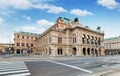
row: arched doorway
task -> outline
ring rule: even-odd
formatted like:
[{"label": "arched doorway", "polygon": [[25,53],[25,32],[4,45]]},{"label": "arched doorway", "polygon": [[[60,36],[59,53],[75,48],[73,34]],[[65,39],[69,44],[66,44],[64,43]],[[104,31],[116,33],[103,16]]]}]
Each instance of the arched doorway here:
[{"label": "arched doorway", "polygon": [[90,48],[87,49],[87,54],[90,55]]},{"label": "arched doorway", "polygon": [[92,47],[91,52],[92,56],[94,56],[94,49]]},{"label": "arched doorway", "polygon": [[77,51],[76,47],[74,47],[72,53],[72,55],[76,55]]},{"label": "arched doorway", "polygon": [[62,55],[62,48],[58,48],[58,55]]},{"label": "arched doorway", "polygon": [[20,49],[17,49],[16,52],[18,54],[20,54]]},{"label": "arched doorway", "polygon": [[86,48],[83,48],[83,55],[86,55]]}]

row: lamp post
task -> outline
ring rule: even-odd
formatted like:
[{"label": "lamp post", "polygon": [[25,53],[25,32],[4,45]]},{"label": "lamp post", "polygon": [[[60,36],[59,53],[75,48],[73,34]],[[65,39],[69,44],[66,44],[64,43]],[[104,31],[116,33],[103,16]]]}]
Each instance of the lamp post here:
[{"label": "lamp post", "polygon": [[10,44],[10,36],[7,36],[8,40],[8,52],[10,55],[10,49],[11,51]]}]

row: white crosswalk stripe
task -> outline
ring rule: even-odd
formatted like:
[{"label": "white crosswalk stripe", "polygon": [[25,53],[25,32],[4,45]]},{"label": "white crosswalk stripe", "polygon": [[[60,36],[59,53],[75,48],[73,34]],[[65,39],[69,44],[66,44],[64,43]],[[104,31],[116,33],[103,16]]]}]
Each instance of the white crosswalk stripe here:
[{"label": "white crosswalk stripe", "polygon": [[31,74],[28,69],[26,65],[23,61],[15,61],[17,62],[13,61],[15,62],[11,61],[13,62],[0,62],[0,76],[30,76]]}]

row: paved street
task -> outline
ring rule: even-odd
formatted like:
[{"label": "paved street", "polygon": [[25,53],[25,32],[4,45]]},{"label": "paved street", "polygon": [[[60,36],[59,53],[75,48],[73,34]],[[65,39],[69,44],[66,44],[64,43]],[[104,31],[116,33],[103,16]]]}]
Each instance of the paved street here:
[{"label": "paved street", "polygon": [[15,62],[16,61],[6,62],[8,61],[4,62],[0,62],[0,76],[25,76],[30,75],[29,70],[28,71],[27,67],[23,61],[19,61]]},{"label": "paved street", "polygon": [[111,68],[114,69],[117,65],[117,67],[119,66],[120,68],[120,63],[118,61],[120,60],[116,60],[113,58],[114,59],[109,58],[105,59],[99,58],[88,58],[90,59],[86,59],[70,60],[58,60],[60,61],[54,60],[55,61],[51,60],[39,61],[26,62],[26,64],[27,64],[32,76],[86,76],[94,74],[101,72],[103,72],[111,70]]},{"label": "paved street", "polygon": [[[102,75],[109,76],[118,76],[120,75],[119,70],[120,72],[120,56],[112,56],[108,57],[53,57],[50,59],[51,58],[42,59],[36,58],[38,59],[32,58],[32,60],[21,60],[22,59],[24,58],[22,57],[17,60],[18,61],[14,60],[8,61],[9,60],[0,62],[0,76],[16,76],[21,75],[26,76],[30,75],[31,76],[98,76]],[[15,59],[13,58],[15,57],[11,58],[9,59]],[[19,60],[20,59],[20,62]]]}]

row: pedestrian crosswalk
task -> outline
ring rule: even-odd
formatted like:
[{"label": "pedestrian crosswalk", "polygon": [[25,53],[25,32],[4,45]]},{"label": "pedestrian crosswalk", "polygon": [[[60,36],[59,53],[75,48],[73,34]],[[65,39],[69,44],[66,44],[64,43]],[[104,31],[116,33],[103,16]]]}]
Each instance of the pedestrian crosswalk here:
[{"label": "pedestrian crosswalk", "polygon": [[13,61],[15,62],[11,61],[13,62],[0,62],[0,76],[30,76],[31,74],[28,69],[26,65],[23,61]]}]

